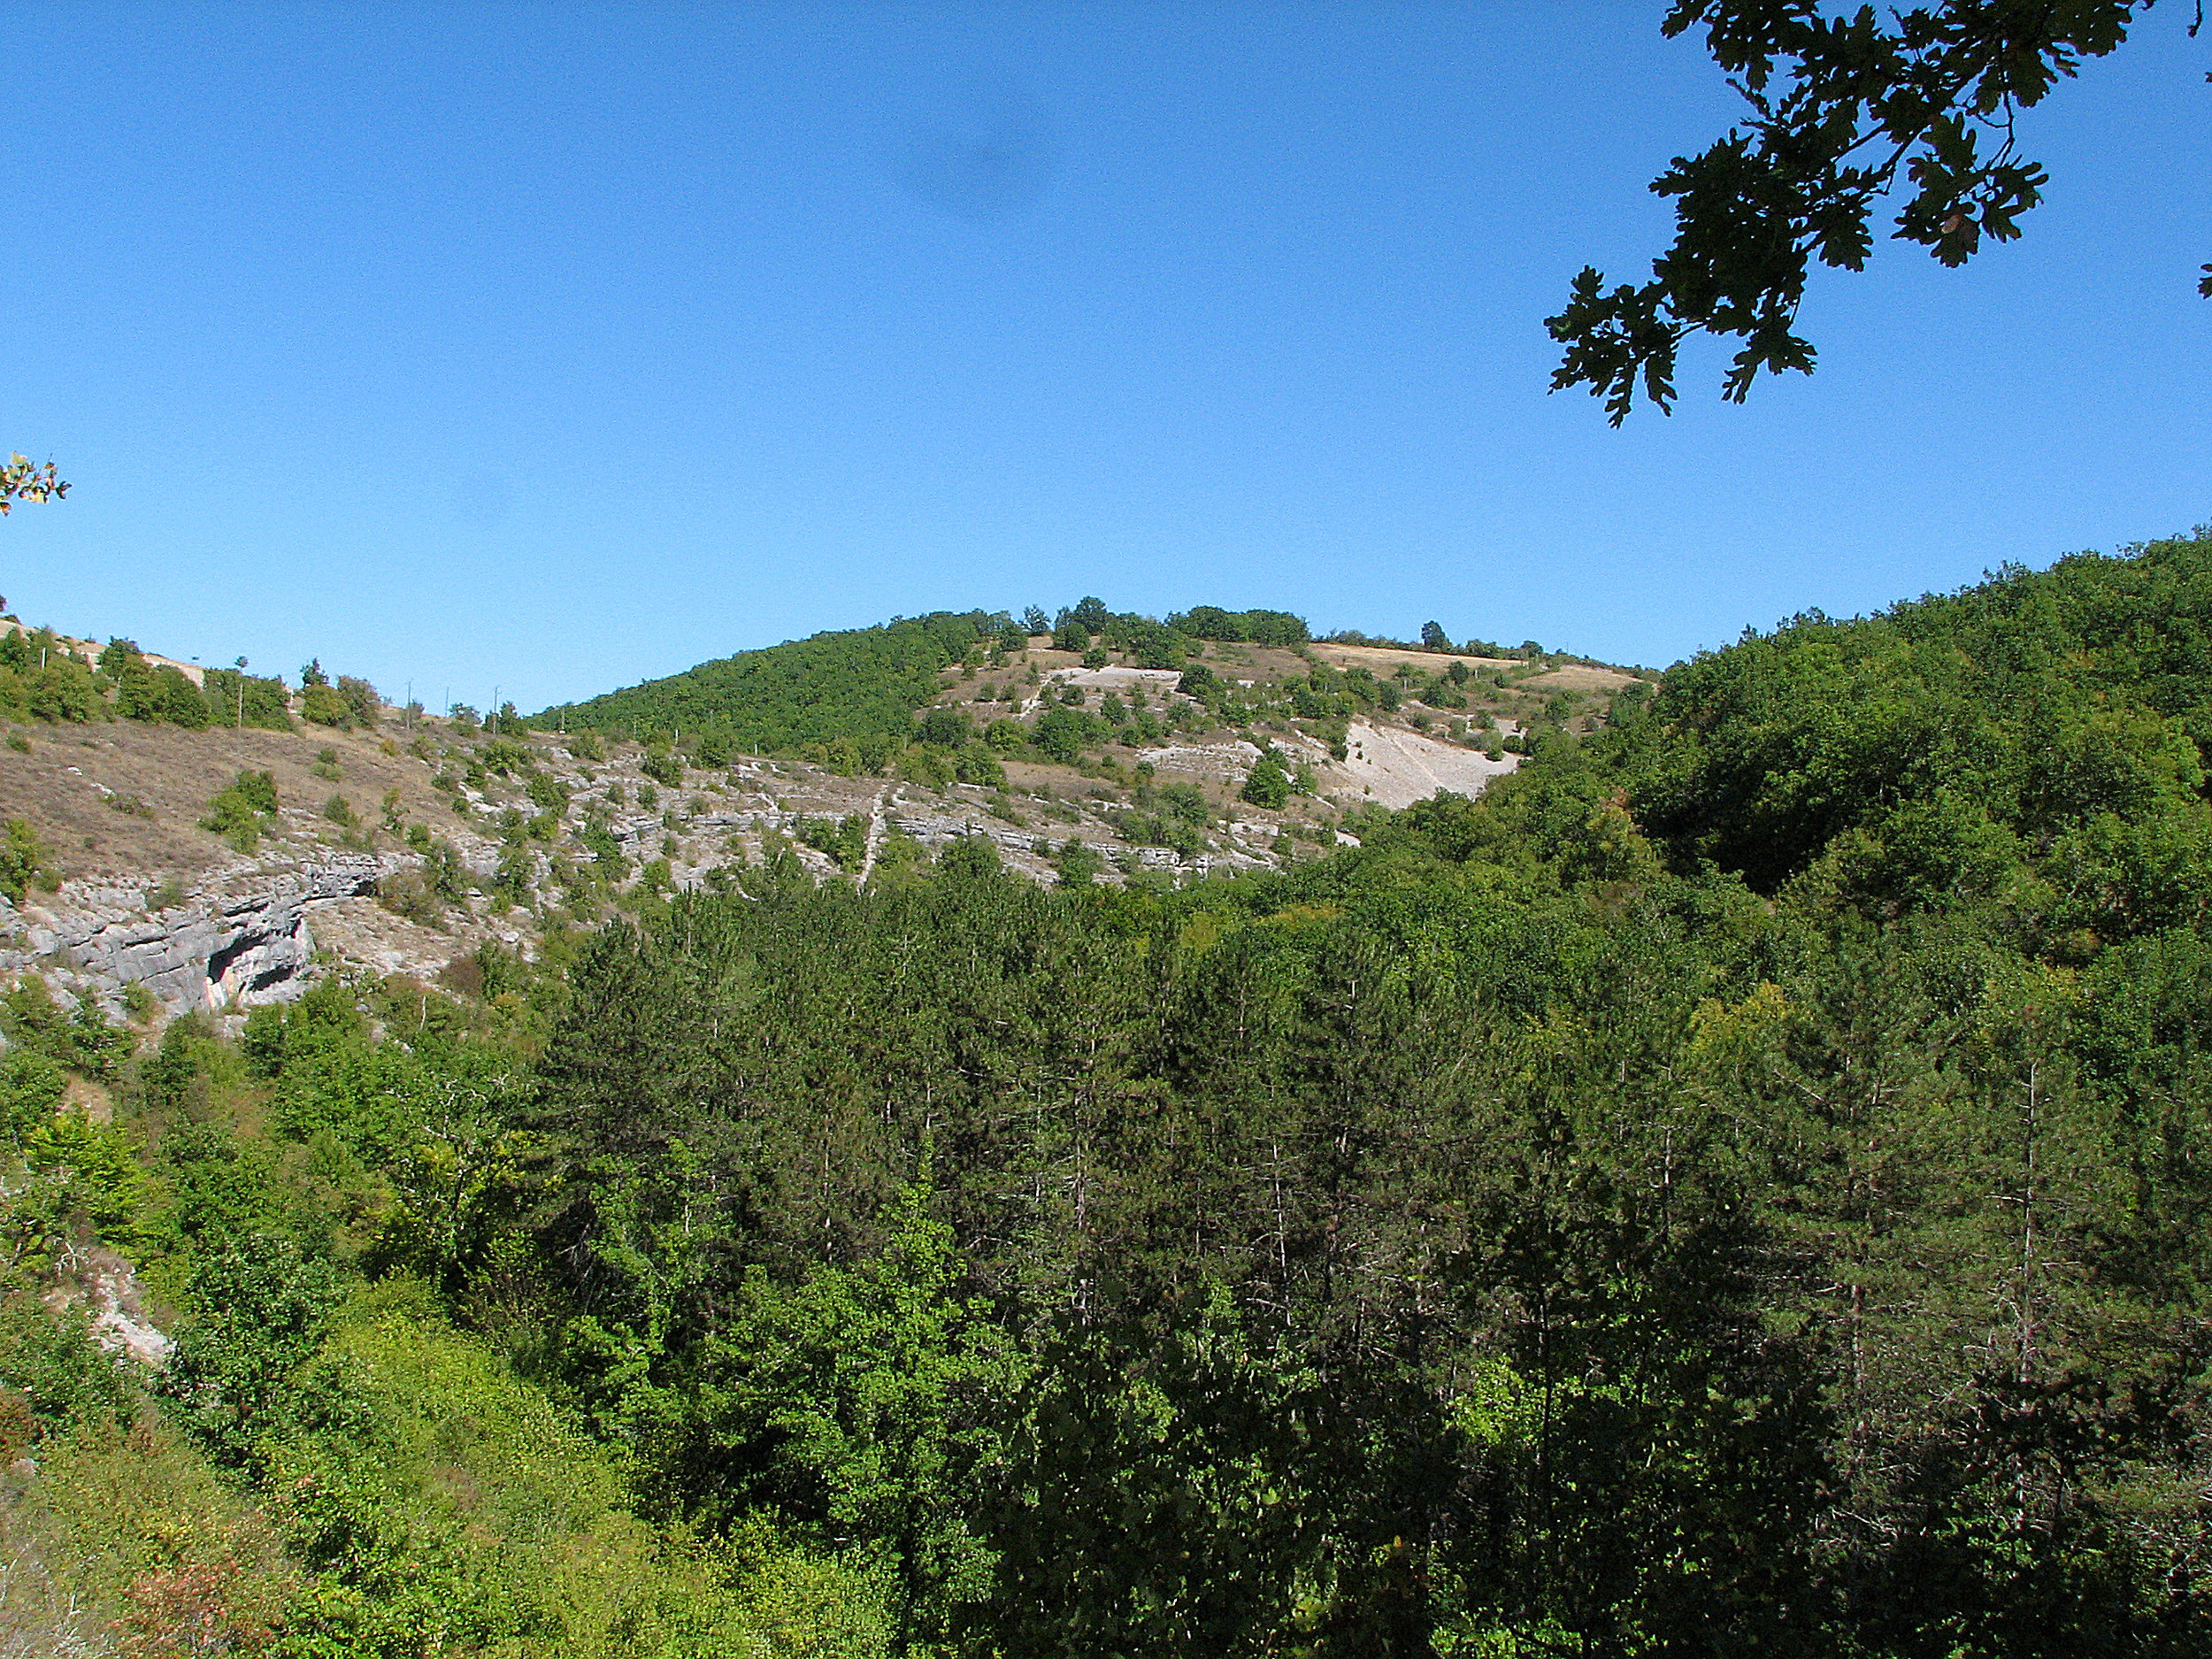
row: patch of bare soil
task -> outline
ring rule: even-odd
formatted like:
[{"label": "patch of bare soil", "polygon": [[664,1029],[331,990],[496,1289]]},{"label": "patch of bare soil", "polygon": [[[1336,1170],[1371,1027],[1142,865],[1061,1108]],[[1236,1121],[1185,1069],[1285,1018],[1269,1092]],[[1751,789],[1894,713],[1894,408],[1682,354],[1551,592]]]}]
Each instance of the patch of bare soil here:
[{"label": "patch of bare soil", "polygon": [[1402,663],[1409,663],[1430,672],[1440,672],[1456,661],[1483,674],[1518,669],[1524,665],[1518,659],[1486,657],[1468,655],[1346,645],[1321,642],[1310,647],[1317,657],[1339,670],[1360,665],[1385,678]]},{"label": "patch of bare soil", "polygon": [[1509,754],[1495,763],[1479,751],[1436,741],[1409,731],[1353,721],[1348,728],[1348,760],[1332,765],[1325,783],[1348,786],[1333,788],[1348,805],[1367,799],[1393,809],[1401,809],[1446,789],[1470,798],[1480,792],[1493,778],[1516,770],[1519,757]]},{"label": "patch of bare soil", "polygon": [[1614,669],[1583,664],[1566,664],[1520,682],[1524,689],[1540,692],[1567,690],[1609,694],[1634,682],[1637,677]]}]

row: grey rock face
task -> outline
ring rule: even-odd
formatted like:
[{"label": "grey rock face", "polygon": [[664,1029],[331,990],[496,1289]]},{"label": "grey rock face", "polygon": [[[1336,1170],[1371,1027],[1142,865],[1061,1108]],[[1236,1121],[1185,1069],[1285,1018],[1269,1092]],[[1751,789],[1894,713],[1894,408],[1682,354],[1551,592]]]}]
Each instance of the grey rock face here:
[{"label": "grey rock face", "polygon": [[373,894],[382,875],[411,859],[341,854],[321,863],[280,871],[242,873],[174,908],[144,911],[142,892],[67,885],[48,906],[27,906],[15,916],[15,939],[0,941],[0,971],[33,967],[42,958],[57,962],[105,991],[142,984],[173,1013],[288,1000],[300,994],[314,949],[309,915],[319,902]]}]

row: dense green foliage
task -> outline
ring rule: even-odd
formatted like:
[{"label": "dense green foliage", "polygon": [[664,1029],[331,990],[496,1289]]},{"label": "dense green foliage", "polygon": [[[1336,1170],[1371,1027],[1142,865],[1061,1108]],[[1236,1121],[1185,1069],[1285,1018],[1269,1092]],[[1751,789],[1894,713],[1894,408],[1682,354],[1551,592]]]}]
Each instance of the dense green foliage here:
[{"label": "dense green foliage", "polygon": [[[288,693],[281,679],[248,675],[240,668],[207,670],[200,685],[173,664],[149,663],[134,641],[114,638],[96,654],[80,658],[50,628],[0,633],[0,718],[84,723],[119,718],[194,730],[235,725],[276,730],[291,730]],[[342,677],[335,710],[323,724],[373,724],[378,696],[367,680]]]},{"label": "dense green foliage", "polygon": [[11,817],[0,821],[0,895],[12,903],[21,904],[32,885],[47,879],[50,872],[50,853],[30,823],[20,817]]},{"label": "dense green foliage", "polygon": [[261,834],[273,824],[280,808],[273,775],[265,771],[239,772],[234,781],[211,797],[208,813],[201,826],[226,837],[237,851],[250,852],[257,846]]},{"label": "dense green foliage", "polygon": [[1201,605],[1187,612],[1169,616],[1166,626],[1196,639],[1223,641],[1248,641],[1266,646],[1297,646],[1308,642],[1311,637],[1305,619],[1286,612],[1265,610],[1231,612],[1216,606]]},{"label": "dense green foliage", "polygon": [[1369,819],[1364,849],[1295,874],[1176,895],[1042,894],[964,859],[930,887],[867,895],[789,884],[680,904],[661,926],[609,933],[585,953],[534,1121],[565,1171],[549,1234],[569,1303],[565,1363],[609,1431],[646,1448],[667,1502],[695,1514],[742,1508],[764,1479],[790,1517],[835,1532],[828,1493],[780,1474],[791,1442],[711,1403],[757,1388],[757,1345],[723,1340],[748,1285],[810,1286],[895,1260],[899,1196],[922,1183],[1021,1362],[948,1421],[1001,1463],[996,1480],[932,1487],[995,1566],[987,1594],[888,1523],[876,1540],[905,1585],[901,1628],[1035,1651],[1508,1650],[1957,1653],[2197,1651],[2204,1634],[2199,1508],[2203,1241],[2206,808],[2193,728],[2212,684],[2196,638],[2212,615],[2212,540],[2080,560],[1850,625],[1810,618],[1684,666],[1658,698],[1579,749],[1554,741],[1494,795]]},{"label": "dense green foliage", "polygon": [[[1065,848],[1049,890],[1003,872],[986,841],[816,886],[773,849],[727,891],[652,901],[546,964],[480,958],[470,997],[328,982],[234,1044],[192,1020],[126,1068],[87,1022],[20,994],[0,1118],[17,1157],[7,1233],[23,1275],[58,1269],[72,1229],[129,1249],[183,1312],[154,1399],[125,1386],[18,1292],[0,1426],[40,1435],[59,1536],[150,1549],[149,1505],[82,1495],[126,1483],[208,1519],[164,1569],[170,1601],[118,1591],[141,1631],[176,1601],[211,1605],[241,1651],[1810,1656],[2188,1655],[2212,1646],[2212,534],[1989,581],[1849,624],[1811,616],[1685,664],[1586,739],[1540,734],[1530,764],[1479,800],[1365,810],[1348,822],[1363,844],[1290,870],[1175,888],[1102,883]],[[65,1070],[105,1069],[120,1130],[58,1113]],[[1178,785],[1143,799],[1163,833],[1204,819],[1204,798]],[[857,874],[857,819],[799,827]]]},{"label": "dense green foliage", "polygon": [[726,732],[755,752],[779,750],[842,738],[904,738],[917,711],[938,689],[937,670],[959,660],[971,645],[997,637],[1006,618],[980,612],[940,612],[863,629],[830,632],[697,665],[679,674],[543,712],[533,723],[611,731]]}]

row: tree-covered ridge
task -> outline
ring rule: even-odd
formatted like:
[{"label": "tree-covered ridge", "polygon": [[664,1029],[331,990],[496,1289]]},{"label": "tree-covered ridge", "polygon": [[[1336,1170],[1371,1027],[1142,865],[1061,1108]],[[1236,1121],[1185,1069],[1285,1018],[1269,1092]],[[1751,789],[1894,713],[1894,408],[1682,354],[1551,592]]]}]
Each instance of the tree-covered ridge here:
[{"label": "tree-covered ridge", "polygon": [[2113,937],[2193,915],[2205,873],[2204,747],[2212,741],[2212,532],[2109,557],[2079,555],[2038,573],[2014,566],[1962,593],[1901,603],[1877,618],[1839,623],[1816,614],[1675,667],[1645,716],[1609,741],[1642,822],[1684,858],[1709,857],[1765,890],[1821,863],[1856,887],[1911,904],[1988,890],[2016,876],[2040,884],[2023,902],[2058,907],[2069,924]]},{"label": "tree-covered ridge", "polygon": [[757,752],[770,752],[843,738],[906,736],[916,711],[937,690],[936,672],[979,640],[996,636],[1006,618],[974,612],[937,612],[861,629],[833,631],[696,665],[682,673],[545,710],[534,723],[610,731],[725,731]]},{"label": "tree-covered ridge", "polygon": [[1020,619],[1005,611],[936,612],[862,629],[838,630],[703,664],[681,673],[542,711],[534,723],[631,733],[720,733],[756,752],[797,751],[841,740],[904,741],[913,730],[914,715],[942,688],[934,675],[946,666],[1024,652],[1034,636],[1050,635],[1054,647],[1084,654],[1096,645],[1149,668],[1178,668],[1208,640],[1300,645],[1310,637],[1303,620],[1279,611],[1230,612],[1207,605],[1163,622],[1134,613],[1113,613],[1094,596],[1051,615],[1032,605]]},{"label": "tree-covered ridge", "polygon": [[[0,719],[68,724],[95,723],[118,718],[196,731],[225,725],[280,731],[292,730],[292,695],[280,677],[249,675],[242,657],[235,667],[200,670],[197,682],[175,663],[151,661],[131,639],[112,638],[100,649],[58,634],[51,627],[29,628],[9,618],[0,619]],[[373,686],[365,679],[341,674],[334,687],[316,661],[303,668],[299,712],[311,725],[341,728],[376,726],[384,706]]]}]

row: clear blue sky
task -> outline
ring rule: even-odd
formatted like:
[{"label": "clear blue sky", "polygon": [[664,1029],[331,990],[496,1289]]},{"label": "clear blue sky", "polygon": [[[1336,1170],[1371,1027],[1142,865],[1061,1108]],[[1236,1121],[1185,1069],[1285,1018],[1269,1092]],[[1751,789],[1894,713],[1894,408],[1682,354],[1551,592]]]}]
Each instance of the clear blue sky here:
[{"label": "clear blue sky", "polygon": [[15,341],[0,388],[0,445],[59,460],[73,494],[0,523],[0,590],[27,618],[293,675],[310,654],[398,694],[543,706],[813,630],[967,605],[1279,605],[1329,626],[1524,640],[1655,666],[1814,604],[1837,614],[2212,519],[2212,306],[2193,291],[2212,242],[2212,38],[2188,42],[2185,6],[2162,7],[2026,124],[2055,181],[2023,242],[1949,273],[1903,244],[1883,244],[1867,276],[1822,275],[1802,316],[1823,367],[1722,406],[1716,349],[1692,353],[1678,413],[1610,430],[1585,395],[1547,396],[1548,315],[1582,262],[1637,277],[1669,228],[1647,179],[1724,128],[1737,106],[1694,41],[1663,42],[1651,4],[1209,6],[43,7],[17,30],[0,135],[13,205],[0,257]]}]

